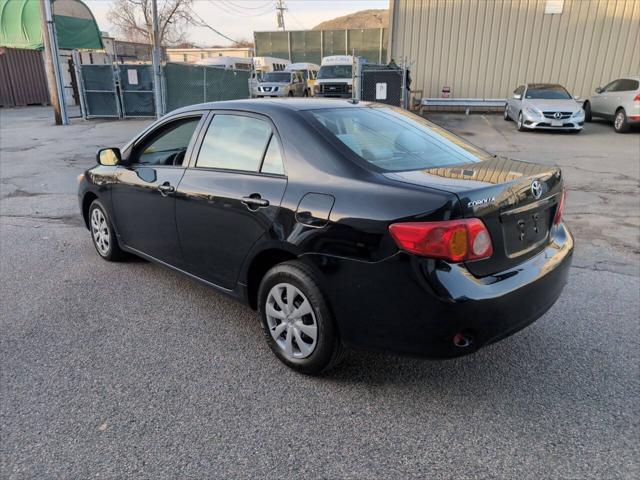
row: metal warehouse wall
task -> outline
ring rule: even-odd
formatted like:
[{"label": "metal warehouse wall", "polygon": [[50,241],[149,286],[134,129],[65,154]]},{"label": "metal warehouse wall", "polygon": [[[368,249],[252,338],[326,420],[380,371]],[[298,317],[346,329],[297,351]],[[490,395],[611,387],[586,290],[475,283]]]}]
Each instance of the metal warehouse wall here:
[{"label": "metal warehouse wall", "polygon": [[29,50],[0,47],[0,106],[5,107],[21,106],[37,104],[47,104],[49,100],[48,90],[42,52],[35,50]]},{"label": "metal warehouse wall", "polygon": [[453,98],[505,98],[520,84],[527,82],[557,82],[567,87],[573,95],[590,96],[594,89],[622,75],[638,74],[640,70],[640,0],[576,0],[552,1],[549,6],[562,4],[562,14],[545,13],[547,0],[390,0],[391,12],[390,57],[399,62],[404,56],[413,61],[411,90],[422,89],[424,97],[440,97],[443,85],[451,87]]}]

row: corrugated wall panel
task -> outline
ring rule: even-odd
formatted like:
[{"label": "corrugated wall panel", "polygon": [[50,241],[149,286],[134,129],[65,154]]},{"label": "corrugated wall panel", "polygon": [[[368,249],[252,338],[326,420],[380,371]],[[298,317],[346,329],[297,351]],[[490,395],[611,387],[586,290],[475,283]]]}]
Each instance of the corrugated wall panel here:
[{"label": "corrugated wall panel", "polygon": [[1,106],[21,106],[37,104],[45,104],[49,101],[47,85],[42,55],[41,51],[6,48],[2,47],[0,51],[0,62],[2,73],[2,100]]},{"label": "corrugated wall panel", "polygon": [[594,88],[620,76],[640,74],[640,0],[564,0],[562,14],[545,14],[547,0],[392,0],[389,58],[399,62],[405,57],[412,62],[412,89],[422,89],[425,97],[440,97],[442,86],[451,86],[454,98],[505,98],[519,85],[526,82],[557,82],[566,86],[574,95],[590,96]]}]

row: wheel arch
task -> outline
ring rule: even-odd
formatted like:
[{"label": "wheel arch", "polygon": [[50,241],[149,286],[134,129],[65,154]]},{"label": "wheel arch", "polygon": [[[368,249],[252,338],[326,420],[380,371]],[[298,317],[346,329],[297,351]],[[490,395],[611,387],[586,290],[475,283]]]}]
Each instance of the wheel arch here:
[{"label": "wheel arch", "polygon": [[262,250],[252,257],[246,269],[245,277],[247,293],[247,301],[250,307],[255,310],[258,308],[257,301],[259,286],[266,273],[272,268],[277,265],[284,262],[297,259],[299,257],[288,249],[274,247]]},{"label": "wheel arch", "polygon": [[82,214],[86,228],[89,229],[89,210],[91,203],[95,200],[99,198],[95,193],[91,191],[87,191],[84,196],[82,202]]}]

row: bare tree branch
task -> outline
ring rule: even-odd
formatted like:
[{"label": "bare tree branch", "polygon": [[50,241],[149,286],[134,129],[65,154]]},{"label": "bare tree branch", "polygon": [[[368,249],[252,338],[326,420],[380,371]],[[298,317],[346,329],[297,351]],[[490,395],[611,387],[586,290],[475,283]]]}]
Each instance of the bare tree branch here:
[{"label": "bare tree branch", "polygon": [[[108,14],[108,19],[116,28],[119,34],[129,41],[152,43],[152,10],[150,0],[114,0]],[[194,0],[158,0],[158,27],[161,45],[173,45],[185,42],[188,36],[187,31],[189,26],[198,24],[190,11]]]}]

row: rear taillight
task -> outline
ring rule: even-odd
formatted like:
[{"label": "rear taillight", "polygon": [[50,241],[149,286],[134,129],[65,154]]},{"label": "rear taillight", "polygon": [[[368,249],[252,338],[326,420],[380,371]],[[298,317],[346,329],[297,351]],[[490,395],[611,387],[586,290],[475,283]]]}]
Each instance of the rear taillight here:
[{"label": "rear taillight", "polygon": [[554,225],[557,225],[561,223],[566,199],[566,190],[567,189],[563,188],[558,205],[556,209],[556,211],[553,222]]},{"label": "rear taillight", "polygon": [[397,223],[389,226],[390,233],[399,247],[408,252],[423,256],[448,260],[455,263],[465,261],[482,259],[491,257],[493,253],[491,238],[483,222],[476,218],[455,220],[431,222],[417,222]]},{"label": "rear taillight", "polygon": [[634,101],[636,102],[640,102],[640,93],[638,94],[634,97]]}]

